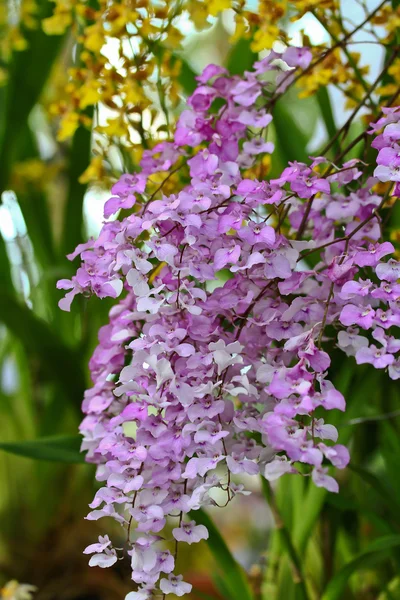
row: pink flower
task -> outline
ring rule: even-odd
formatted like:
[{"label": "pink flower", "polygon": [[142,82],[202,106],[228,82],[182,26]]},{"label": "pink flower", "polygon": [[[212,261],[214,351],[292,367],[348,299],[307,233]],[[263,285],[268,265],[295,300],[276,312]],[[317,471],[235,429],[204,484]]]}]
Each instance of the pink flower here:
[{"label": "pink flower", "polygon": [[176,576],[170,574],[168,579],[160,579],[160,588],[163,593],[168,594],[174,594],[179,597],[191,592],[192,585],[183,581],[183,575]]},{"label": "pink flower", "polygon": [[352,325],[358,325],[364,329],[368,329],[371,327],[375,313],[375,311],[370,305],[366,306],[358,306],[351,304],[347,304],[342,310],[339,318],[342,324],[347,326]]},{"label": "pink flower", "polygon": [[109,567],[116,563],[118,559],[116,552],[111,546],[111,541],[107,535],[103,537],[99,535],[99,543],[93,544],[87,547],[84,551],[85,554],[89,554],[94,553],[89,562],[89,566],[98,566],[104,568]]},{"label": "pink flower", "polygon": [[204,539],[208,539],[209,535],[207,530],[204,525],[196,525],[195,521],[191,521],[189,522],[183,522],[179,528],[174,528],[172,531],[173,537],[178,541],[185,542],[189,544],[196,543]]},{"label": "pink flower", "polygon": [[259,224],[251,223],[249,225],[240,229],[238,233],[240,237],[251,245],[259,244],[263,244],[268,247],[272,247],[274,245],[276,237],[275,236],[275,230],[271,226]]},{"label": "pink flower", "polygon": [[312,479],[317,487],[322,487],[333,493],[339,493],[339,488],[338,484],[335,479],[327,474],[328,470],[321,467],[317,468],[314,468],[312,472]]},{"label": "pink flower", "polygon": [[[144,151],[139,173],[122,176],[106,206],[106,216],[123,208],[125,217],[104,223],[98,238],[79,245],[69,257],[82,259],[75,276],[57,285],[68,292],[59,305],[68,311],[75,294],[114,298],[108,323],[100,329],[98,345],[89,363],[92,385],[83,398],[82,445],[88,461],[97,465],[96,477],[101,486],[94,497],[88,519],[112,518],[125,529],[124,538],[137,591],[128,594],[128,600],[149,600],[156,595],[189,593],[192,587],[174,574],[175,557],[162,547],[168,517],[180,517],[172,533],[177,545],[208,539],[208,529],[189,520],[188,512],[215,504],[213,492],[226,493],[226,503],[245,490],[230,477],[263,473],[270,481],[301,471],[296,463],[305,463],[315,485],[336,493],[339,488],[328,467],[344,468],[349,460],[348,450],[338,442],[338,430],[327,421],[328,410],[346,410],[346,400],[335,386],[336,370],[330,368],[333,349],[386,372],[394,380],[400,379],[400,341],[396,333],[400,323],[400,263],[392,258],[393,244],[382,240],[382,222],[378,213],[383,198],[375,191],[376,178],[361,178],[358,160],[339,165],[329,164],[329,175],[323,175],[327,157],[312,157],[305,163],[292,161],[274,181],[254,179],[262,153],[273,151],[272,144],[251,129],[268,127],[272,118],[263,99],[273,97],[292,79],[295,68],[310,65],[309,49],[290,47],[282,53],[273,51],[242,76],[230,76],[222,67],[208,65],[179,119],[173,141],[163,141]],[[400,108],[390,108],[370,131],[383,130],[372,143],[379,151],[377,176],[396,182],[400,163]],[[84,551],[93,555],[89,564],[107,567],[124,557],[106,535]],[[154,191],[154,185],[166,171],[176,176]],[[277,59],[285,60],[293,71],[282,72]]]},{"label": "pink flower", "polygon": [[306,69],[311,62],[312,58],[312,54],[308,47],[297,47],[291,46],[286,49],[282,55],[282,59],[291,67],[299,67],[302,69]]}]

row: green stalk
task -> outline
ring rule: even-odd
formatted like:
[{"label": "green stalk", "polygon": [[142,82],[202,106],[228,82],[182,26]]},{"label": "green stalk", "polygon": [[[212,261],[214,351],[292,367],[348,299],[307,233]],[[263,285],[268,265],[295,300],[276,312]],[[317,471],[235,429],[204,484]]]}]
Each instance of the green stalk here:
[{"label": "green stalk", "polygon": [[302,562],[293,543],[291,536],[282,518],[276,503],[274,494],[268,481],[263,477],[261,477],[262,489],[265,497],[270,507],[274,517],[276,529],[281,543],[285,549],[292,565],[293,581],[299,593],[298,597],[304,600],[309,600],[309,596],[306,585],[303,570]]}]

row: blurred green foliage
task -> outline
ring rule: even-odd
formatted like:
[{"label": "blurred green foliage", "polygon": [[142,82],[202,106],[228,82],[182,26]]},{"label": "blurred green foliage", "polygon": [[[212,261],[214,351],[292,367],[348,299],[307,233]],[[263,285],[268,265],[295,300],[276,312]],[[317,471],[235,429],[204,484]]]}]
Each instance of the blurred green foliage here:
[{"label": "blurred green foliage", "polygon": [[[81,299],[71,316],[58,310],[55,280],[72,275],[73,268],[63,256],[85,237],[83,203],[86,187],[77,180],[89,163],[91,131],[79,127],[70,145],[56,142],[52,130],[53,159],[63,156],[63,165],[56,187],[28,188],[18,194],[18,200],[10,199],[10,214],[14,216],[14,235],[0,238],[0,451],[0,581],[14,578],[39,585],[38,599],[121,598],[130,589],[129,576],[121,565],[106,574],[88,568],[80,550],[92,539],[94,526],[83,520],[93,493],[93,468],[82,464],[77,433],[84,388],[89,384],[86,366],[100,326],[106,322],[109,302]],[[348,412],[335,418],[342,442],[351,446],[352,464],[341,475],[341,494],[336,497],[312,485],[306,478],[284,477],[273,492],[265,480],[254,494],[260,504],[265,497],[274,517],[265,505],[261,559],[248,551],[244,572],[207,513],[196,513],[195,519],[208,526],[210,554],[203,554],[203,566],[191,555],[192,577],[201,572],[207,587],[195,584],[193,598],[237,600],[340,600],[400,600],[400,483],[399,388],[377,371],[360,368],[342,356],[333,360],[334,379],[348,399]],[[39,119],[37,110],[54,62],[61,59],[69,36],[46,36],[40,29],[26,31],[29,48],[13,54],[10,80],[0,88],[0,190],[9,190],[14,165],[27,158],[43,161],[38,142]],[[328,91],[323,87],[316,96],[299,101],[294,93],[277,103],[274,110],[275,153],[271,173],[277,174],[291,159],[305,160],[317,126],[325,127],[325,139],[335,136],[336,126]],[[246,41],[240,40],[227,56],[226,65],[238,74],[249,68],[255,58]],[[248,540],[241,538],[241,545],[251,549],[259,527],[248,514],[243,521]],[[187,94],[193,90],[194,71],[185,61],[180,77]],[[399,229],[400,219],[394,211],[388,226]],[[50,2],[40,2],[43,17],[49,13]],[[221,527],[231,545],[230,524]],[[356,128],[349,131],[348,141],[360,131]],[[237,521],[234,502],[229,516]]]}]

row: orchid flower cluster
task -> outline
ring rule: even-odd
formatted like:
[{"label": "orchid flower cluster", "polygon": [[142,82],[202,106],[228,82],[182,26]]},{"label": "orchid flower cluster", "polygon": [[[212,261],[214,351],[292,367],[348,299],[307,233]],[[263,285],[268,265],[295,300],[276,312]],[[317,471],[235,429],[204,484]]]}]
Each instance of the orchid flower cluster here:
[{"label": "orchid flower cluster", "polygon": [[[87,548],[91,565],[111,566],[126,553],[131,557],[132,577],[140,589],[127,595],[130,600],[146,600],[158,594],[184,596],[192,587],[175,573],[179,543],[193,544],[209,537],[206,527],[196,524],[194,510],[216,504],[222,491],[228,504],[236,494],[248,494],[237,476],[262,474],[269,481],[300,471],[317,485],[335,493],[339,485],[330,473],[331,466],[341,469],[347,465],[350,453],[339,443],[336,427],[325,422],[326,410],[345,410],[345,398],[329,379],[330,351],[337,347],[360,364],[368,362],[394,379],[400,378],[400,342],[391,333],[400,323],[400,264],[392,258],[393,244],[382,241],[379,211],[385,200],[373,191],[378,179],[364,175],[362,163],[354,159],[339,166],[322,157],[311,158],[310,164],[291,162],[279,178],[268,181],[253,177],[260,160],[275,148],[268,138],[272,102],[294,76],[297,68],[307,68],[312,56],[307,48],[288,48],[282,55],[273,51],[242,76],[230,76],[224,68],[210,64],[198,78],[198,84],[178,122],[173,142],[166,141],[144,152],[140,172],[122,175],[105,207],[105,218],[125,209],[123,219],[105,222],[98,238],[79,246],[69,259],[81,255],[82,263],[72,281],[61,280],[57,287],[69,290],[59,306],[68,311],[75,294],[120,298],[110,312],[110,322],[99,331],[99,344],[89,362],[94,386],[85,393],[81,431],[87,460],[97,464],[97,480],[101,483],[87,519],[111,516],[126,529],[126,548],[116,549],[107,535]],[[381,165],[389,161],[391,180],[397,180],[399,126],[397,109],[387,113],[384,132],[378,138]],[[152,175],[169,172],[164,181],[179,174],[180,187],[171,195],[163,195],[163,183],[151,195],[147,191]],[[165,546],[167,517],[171,517],[174,553]]]},{"label": "orchid flower cluster", "polygon": [[371,126],[370,134],[381,131],[383,132],[373,140],[372,146],[378,150],[377,165],[374,174],[381,182],[395,182],[395,187],[393,193],[396,196],[400,196],[400,147],[399,143],[400,139],[400,107],[383,108],[384,116]]}]

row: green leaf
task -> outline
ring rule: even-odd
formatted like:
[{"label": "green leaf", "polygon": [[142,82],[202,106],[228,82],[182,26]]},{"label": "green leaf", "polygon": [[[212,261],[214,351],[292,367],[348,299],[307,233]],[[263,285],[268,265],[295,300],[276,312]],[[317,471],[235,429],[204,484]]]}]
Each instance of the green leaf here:
[{"label": "green leaf", "polygon": [[396,522],[399,522],[400,516],[400,505],[394,495],[392,490],[387,486],[385,482],[369,471],[351,463],[346,467],[356,474],[376,492],[389,510]]},{"label": "green leaf", "polygon": [[[54,61],[57,56],[65,36],[47,36],[40,27],[35,29],[24,29],[23,34],[28,43],[27,50],[14,52],[11,63],[7,84],[1,92],[1,99],[0,106],[1,110],[0,137],[0,191],[6,189],[23,128],[33,107],[39,98],[45,83],[49,75]],[[38,4],[38,11],[37,15],[39,22],[52,13],[53,3],[46,0],[41,0]]]},{"label": "green leaf", "polygon": [[[25,222],[27,226],[28,234],[33,244],[36,259],[40,262],[44,269],[47,269],[49,265],[54,264],[56,260],[50,214],[45,193],[35,186],[30,186],[17,193],[18,202],[22,211]],[[23,161],[35,159],[39,162],[42,161],[36,140],[32,131],[35,127],[35,123],[29,124],[27,120],[22,126],[18,146],[16,149],[15,160],[19,161]]]},{"label": "green leaf", "polygon": [[296,597],[302,600],[308,600],[308,594],[304,578],[304,572],[301,555],[300,556],[295,547],[289,530],[283,520],[279,511],[269,482],[262,476],[261,477],[262,491],[273,513],[275,522],[276,529],[280,538],[282,546],[285,550],[291,562],[295,578],[293,575],[293,583]]},{"label": "green leaf", "polygon": [[[337,132],[337,127],[335,122],[331,103],[327,87],[320,87],[317,92],[316,97],[321,113],[325,126],[328,137],[328,139],[333,139]],[[341,150],[339,141],[337,140],[333,143],[334,155],[339,154]]]},{"label": "green leaf", "polygon": [[[63,224],[62,245],[61,250],[63,254],[67,254],[73,251],[78,244],[82,242],[84,236],[83,227],[83,203],[87,185],[79,182],[79,178],[87,167],[89,163],[91,146],[91,131],[81,125],[75,132],[69,152],[69,162],[68,175],[69,187],[65,207]],[[91,117],[94,111],[92,110],[86,114]]]},{"label": "green leaf", "polygon": [[[27,353],[30,360],[34,359],[38,361],[39,366],[49,379],[54,381],[62,386],[64,392],[68,395],[72,405],[79,407],[85,388],[85,381],[80,358],[74,350],[64,344],[61,340],[45,321],[35,316],[31,310],[17,301],[14,296],[0,287],[0,322],[4,323],[12,334],[19,338]],[[62,396],[60,393],[60,401]]]},{"label": "green leaf", "polygon": [[311,481],[304,497],[304,509],[302,519],[295,523],[293,536],[295,545],[301,553],[305,551],[306,547],[323,507],[327,493],[327,491],[323,488],[316,487]]},{"label": "green leaf", "polygon": [[216,572],[214,572],[212,576],[213,581],[216,588],[220,595],[226,600],[230,600],[231,596],[231,593],[229,588],[225,580],[221,575]]},{"label": "green leaf", "polygon": [[29,237],[33,245],[35,256],[45,270],[50,266],[55,263],[55,253],[47,203],[45,194],[37,190],[33,189],[26,193],[18,194],[18,200],[27,228]]},{"label": "green leaf", "polygon": [[194,588],[193,587],[192,594],[193,596],[201,600],[220,600],[214,596],[212,596]]},{"label": "green leaf", "polygon": [[257,59],[259,54],[254,53],[250,48],[250,41],[245,39],[240,39],[233,47],[228,56],[226,63],[226,67],[231,75],[242,75],[245,70],[249,70]]},{"label": "green leaf", "polygon": [[295,160],[302,162],[308,162],[308,155],[306,147],[309,140],[309,136],[301,130],[295,121],[286,105],[286,98],[284,97],[277,102],[273,111],[273,123],[276,134],[276,146],[285,164],[290,161]]},{"label": "green leaf", "polygon": [[187,95],[191,95],[197,87],[197,83],[195,79],[197,74],[192,68],[186,60],[181,56],[177,56],[177,57],[181,63],[181,70],[178,77],[178,81]]},{"label": "green leaf", "polygon": [[389,551],[393,548],[400,546],[400,535],[390,535],[377,539],[368,546],[367,550],[363,552],[344,567],[334,576],[328,584],[322,596],[321,600],[340,600],[343,596],[349,579],[353,574],[362,569],[373,566],[387,559],[390,555]]},{"label": "green leaf", "polygon": [[[399,508],[400,504],[400,480],[398,475],[399,471],[400,457],[400,443],[398,433],[390,421],[381,423],[381,434],[382,438],[380,444],[380,450],[384,460],[385,465],[386,479],[392,491],[392,499]],[[398,406],[398,393],[394,398],[395,402],[395,406]],[[389,391],[387,386],[387,391]]]},{"label": "green leaf", "polygon": [[208,514],[201,509],[189,512],[191,517],[198,524],[202,524],[208,529],[209,535],[207,542],[209,547],[222,574],[221,578],[224,586],[230,592],[229,600],[255,600],[245,574],[242,568],[233,557],[224,540]]},{"label": "green leaf", "polygon": [[69,463],[85,463],[84,456],[79,450],[82,438],[78,435],[59,435],[61,436],[44,437],[33,440],[10,442],[0,442],[0,449],[8,453],[14,454],[33,459]]}]

